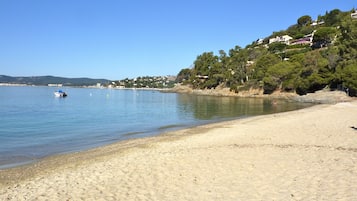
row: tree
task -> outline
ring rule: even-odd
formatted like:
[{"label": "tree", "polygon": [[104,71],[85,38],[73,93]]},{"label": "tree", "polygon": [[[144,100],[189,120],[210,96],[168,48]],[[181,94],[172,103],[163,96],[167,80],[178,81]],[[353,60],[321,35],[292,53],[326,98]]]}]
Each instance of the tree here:
[{"label": "tree", "polygon": [[312,33],[315,29],[313,26],[305,26],[300,28],[300,33],[303,35],[307,35]]},{"label": "tree", "polygon": [[269,67],[270,67],[282,61],[281,60],[276,54],[267,54],[265,55],[264,55],[260,58],[257,61],[255,65],[254,72],[255,70],[254,77],[254,78],[258,80],[262,80],[264,77]]},{"label": "tree", "polygon": [[296,38],[300,38],[299,35],[301,35],[300,31],[300,27],[296,24],[295,24],[291,26],[287,29],[287,34],[291,36],[296,39]]},{"label": "tree", "polygon": [[325,51],[321,51],[322,56],[327,59],[329,63],[328,66],[331,70],[335,71],[335,70],[340,59],[341,58],[339,54],[338,49],[337,47],[330,47]]},{"label": "tree", "polygon": [[326,46],[332,42],[337,32],[335,28],[331,27],[322,27],[318,29],[317,29],[314,35],[313,42],[313,47],[316,48],[320,48]]},{"label": "tree", "polygon": [[309,15],[305,15],[301,17],[297,20],[297,22],[300,27],[305,26],[306,26],[312,23],[312,19]]},{"label": "tree", "polygon": [[183,82],[188,81],[191,75],[192,74],[191,69],[187,68],[183,69],[178,73],[178,74],[175,81],[178,83],[182,83]]},{"label": "tree", "polygon": [[343,83],[343,87],[345,87],[348,92],[349,95],[352,96],[357,96],[357,63],[355,60],[355,62],[347,66],[340,70],[341,72],[341,78]]},{"label": "tree", "polygon": [[221,81],[222,83],[222,76],[218,76],[215,74],[221,74],[222,72],[222,63],[219,62],[219,57],[213,54],[213,52],[206,52],[201,55],[198,56],[194,63],[194,67],[192,71],[191,82],[194,88],[213,88],[217,86]]},{"label": "tree", "polygon": [[248,60],[252,61],[256,60],[262,56],[268,53],[268,51],[265,47],[259,46],[261,47],[249,48],[245,49],[247,50],[247,54]]},{"label": "tree", "polygon": [[284,52],[287,46],[285,43],[275,42],[276,43],[269,44],[268,52],[269,50],[272,53],[280,53]]},{"label": "tree", "polygon": [[340,62],[342,66],[346,66],[354,62],[357,58],[357,23],[348,16],[342,22],[340,27],[341,35],[339,38],[338,43],[339,55],[341,58],[341,62]]},{"label": "tree", "polygon": [[247,72],[246,65],[248,58],[247,51],[239,48],[236,45],[236,48],[231,50],[230,51],[230,60],[228,66],[228,70],[231,75],[230,76],[229,85],[236,85],[243,84],[246,80]]},{"label": "tree", "polygon": [[326,12],[325,16],[321,17],[324,21],[325,22],[325,26],[334,26],[338,25],[338,24],[340,21],[340,17],[341,11],[339,9],[335,9],[329,12]]},{"label": "tree", "polygon": [[210,70],[214,64],[215,65],[218,61],[218,57],[213,54],[213,52],[204,52],[204,53],[198,56],[195,61],[194,64],[193,74],[196,75],[206,76],[209,74]]},{"label": "tree", "polygon": [[327,59],[322,57],[319,51],[311,51],[303,54],[297,55],[293,57],[292,61],[296,61],[300,63],[300,68],[295,70],[298,70],[295,85],[296,92],[301,95],[311,92],[314,92],[323,88],[331,83],[332,78],[331,73],[331,69],[329,69],[329,63]]},{"label": "tree", "polygon": [[273,92],[274,90],[279,89],[284,91],[288,91],[293,90],[294,86],[293,85],[293,81],[289,81],[292,79],[296,69],[297,69],[298,63],[294,62],[281,62],[276,64],[269,67],[265,76],[263,79],[264,87],[263,85],[264,92],[265,94],[269,94]]},{"label": "tree", "polygon": [[220,50],[219,53],[219,61],[221,65],[220,64],[221,68],[220,73],[224,78],[227,78],[229,76],[228,71],[228,67],[230,59],[227,55],[227,54],[224,50]]}]

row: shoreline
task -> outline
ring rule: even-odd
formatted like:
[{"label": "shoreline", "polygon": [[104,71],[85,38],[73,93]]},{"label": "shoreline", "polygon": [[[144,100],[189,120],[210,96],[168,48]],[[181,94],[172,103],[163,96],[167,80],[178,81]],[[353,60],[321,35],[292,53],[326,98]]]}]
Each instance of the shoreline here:
[{"label": "shoreline", "polygon": [[124,141],[87,151],[50,157],[33,164],[4,170],[0,170],[0,199],[20,200],[33,199],[68,199],[72,200],[101,198],[105,199],[140,200],[216,200],[259,199],[278,200],[295,199],[312,200],[316,199],[349,200],[356,197],[357,177],[357,131],[351,127],[357,126],[357,101],[329,105],[321,104],[300,110],[216,123],[165,133],[158,136]]},{"label": "shoreline", "polygon": [[[73,88],[96,89],[121,90],[154,91],[165,93],[170,93],[189,94],[207,96],[235,97],[244,98],[252,98],[275,99],[282,99],[294,101],[299,102],[309,103],[324,104],[333,104],[341,102],[347,102],[351,101],[356,100],[356,97],[349,97],[345,92],[341,91],[332,91],[325,89],[304,95],[299,95],[295,93],[281,92],[275,92],[271,94],[263,94],[263,91],[258,89],[254,89],[238,92],[240,93],[231,92],[229,88],[218,87],[215,89],[193,89],[187,86],[183,85],[179,85],[173,88],[114,88],[106,87],[84,86],[63,86],[63,88]],[[42,87],[59,88],[52,86],[31,85],[21,84],[16,84],[0,83],[0,88],[1,86],[12,87]]]},{"label": "shoreline", "polygon": [[226,96],[230,97],[251,98],[257,98],[278,99],[282,99],[294,101],[299,102],[311,103],[324,104],[333,104],[341,102],[346,102],[356,100],[356,98],[347,96],[346,92],[340,91],[330,91],[329,89],[325,89],[304,95],[299,95],[295,93],[281,92],[275,92],[271,94],[263,94],[263,90],[257,89],[252,89],[244,91],[241,91],[237,93],[231,92],[229,88],[219,87],[215,89],[193,89],[185,85],[179,85],[171,89],[164,90],[161,92],[171,93],[175,93],[190,94],[206,96],[220,96],[224,97]]}]

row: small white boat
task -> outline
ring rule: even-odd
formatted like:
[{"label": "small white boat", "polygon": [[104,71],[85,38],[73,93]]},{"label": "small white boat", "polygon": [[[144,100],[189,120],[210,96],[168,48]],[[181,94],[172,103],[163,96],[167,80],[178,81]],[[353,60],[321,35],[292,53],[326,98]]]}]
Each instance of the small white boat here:
[{"label": "small white boat", "polygon": [[55,97],[66,97],[67,95],[64,91],[60,90],[59,90],[55,92],[54,93]]}]

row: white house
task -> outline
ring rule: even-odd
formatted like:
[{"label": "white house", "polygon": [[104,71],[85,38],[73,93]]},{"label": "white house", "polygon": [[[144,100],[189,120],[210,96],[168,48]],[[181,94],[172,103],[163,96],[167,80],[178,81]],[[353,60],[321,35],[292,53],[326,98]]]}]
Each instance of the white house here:
[{"label": "white house", "polygon": [[263,44],[264,40],[265,39],[260,39],[262,38],[258,39],[257,38],[256,43],[259,45]]},{"label": "white house", "polygon": [[315,20],[311,25],[312,26],[314,26],[321,25],[325,23],[324,20],[320,21]]},{"label": "white house", "polygon": [[290,40],[294,39],[288,35],[284,35],[282,36],[278,36],[274,38],[270,38],[269,40],[269,44],[276,42],[284,43],[288,45],[290,44]]},{"label": "white house", "polygon": [[351,18],[356,19],[357,19],[357,10],[356,10],[352,13],[351,14]]}]

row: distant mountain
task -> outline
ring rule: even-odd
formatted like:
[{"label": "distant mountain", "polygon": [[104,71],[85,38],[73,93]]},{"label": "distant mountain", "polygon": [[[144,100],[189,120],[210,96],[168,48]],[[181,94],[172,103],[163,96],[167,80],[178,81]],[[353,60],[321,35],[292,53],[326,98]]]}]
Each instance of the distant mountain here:
[{"label": "distant mountain", "polygon": [[101,79],[81,78],[69,78],[50,76],[40,76],[20,77],[15,77],[3,75],[0,75],[0,83],[19,84],[34,85],[38,85],[42,86],[50,84],[61,84],[64,86],[88,86],[95,85],[98,83],[104,84],[108,84],[111,80]]}]

